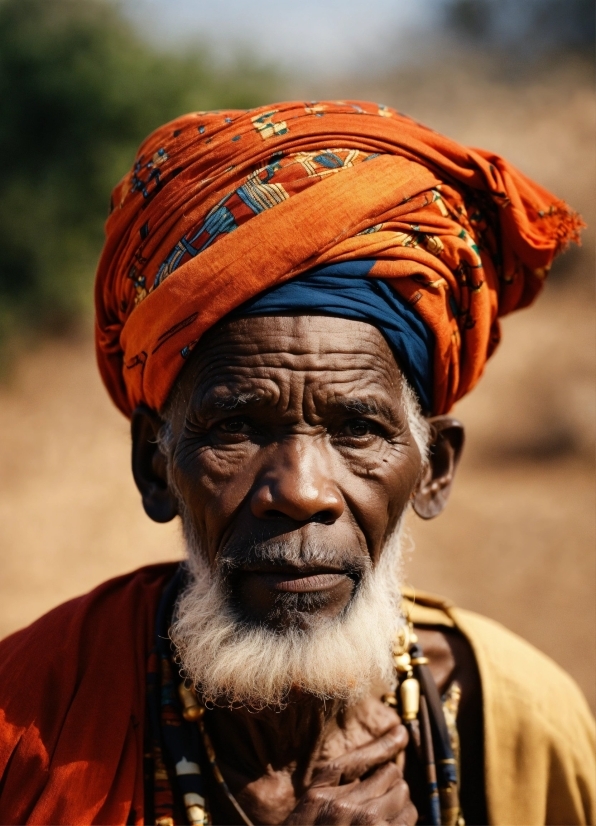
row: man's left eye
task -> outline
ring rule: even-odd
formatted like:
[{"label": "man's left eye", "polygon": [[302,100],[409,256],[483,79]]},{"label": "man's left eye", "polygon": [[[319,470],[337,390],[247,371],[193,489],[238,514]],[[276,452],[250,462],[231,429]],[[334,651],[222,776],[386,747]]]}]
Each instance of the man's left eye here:
[{"label": "man's left eye", "polygon": [[353,438],[361,438],[376,432],[376,430],[372,422],[364,419],[352,419],[344,424],[342,431],[342,435]]}]

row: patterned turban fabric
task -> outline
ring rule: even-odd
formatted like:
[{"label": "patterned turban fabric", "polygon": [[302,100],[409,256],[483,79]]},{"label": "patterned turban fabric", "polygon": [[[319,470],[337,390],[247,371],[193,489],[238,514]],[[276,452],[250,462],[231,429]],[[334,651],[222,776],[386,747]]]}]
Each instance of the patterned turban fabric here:
[{"label": "patterned turban fabric", "polygon": [[[190,113],[156,130],[142,144],[132,169],[115,188],[96,280],[96,348],[101,375],[115,404],[128,416],[140,402],[161,411],[181,368],[203,333],[234,310],[276,290],[292,279],[309,293],[305,306],[315,310],[317,284],[325,277],[343,304],[352,303],[349,295],[376,296],[373,303],[395,300],[397,328],[405,348],[372,316],[391,343],[428,412],[442,414],[475,385],[500,338],[498,317],[529,304],[537,295],[555,255],[577,236],[583,222],[567,205],[530,180],[496,154],[462,146],[387,107],[366,102],[342,101],[312,103],[288,102],[255,109]],[[421,338],[415,324],[427,331],[426,361],[407,360],[407,347]],[[358,292],[352,277],[378,289]],[[329,294],[322,290],[319,311],[326,312]]]}]

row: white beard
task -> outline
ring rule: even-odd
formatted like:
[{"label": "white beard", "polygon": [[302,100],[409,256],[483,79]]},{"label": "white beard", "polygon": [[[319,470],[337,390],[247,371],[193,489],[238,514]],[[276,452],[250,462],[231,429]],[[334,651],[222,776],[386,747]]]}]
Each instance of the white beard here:
[{"label": "white beard", "polygon": [[391,685],[393,680],[392,647],[397,632],[402,625],[400,586],[402,558],[402,532],[401,523],[386,543],[376,568],[368,568],[350,605],[336,618],[307,631],[297,628],[279,630],[243,623],[232,613],[220,575],[212,572],[204,554],[187,530],[188,565],[191,581],[178,600],[170,635],[177,649],[183,673],[198,689],[205,702],[247,705],[254,709],[283,706],[291,690],[298,690],[325,700],[339,700],[349,704],[356,702],[376,684]]}]

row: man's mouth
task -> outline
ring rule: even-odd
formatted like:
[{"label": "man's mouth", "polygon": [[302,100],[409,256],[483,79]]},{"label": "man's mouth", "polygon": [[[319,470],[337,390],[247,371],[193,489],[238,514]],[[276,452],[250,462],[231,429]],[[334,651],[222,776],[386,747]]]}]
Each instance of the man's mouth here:
[{"label": "man's mouth", "polygon": [[245,559],[234,565],[222,560],[230,602],[240,619],[246,622],[263,623],[277,628],[286,627],[306,627],[317,619],[322,621],[337,616],[350,602],[358,588],[365,571],[365,563],[353,558],[347,559],[336,554],[334,559],[315,559],[294,561],[267,559]]},{"label": "man's mouth", "polygon": [[300,593],[327,591],[344,584],[347,577],[346,573],[326,568],[316,569],[287,569],[281,570],[248,571],[246,576],[258,577],[261,583],[271,590],[277,592]]}]

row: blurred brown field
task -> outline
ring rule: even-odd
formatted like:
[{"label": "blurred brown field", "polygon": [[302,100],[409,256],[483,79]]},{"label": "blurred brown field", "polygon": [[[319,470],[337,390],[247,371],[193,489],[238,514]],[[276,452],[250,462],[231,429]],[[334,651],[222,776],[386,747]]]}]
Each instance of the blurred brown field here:
[{"label": "blurred brown field", "polygon": [[[466,607],[494,617],[544,650],[575,677],[595,708],[595,637],[594,378],[595,346],[593,272],[594,236],[589,229],[581,251],[571,251],[556,270],[536,306],[504,320],[504,341],[477,389],[455,411],[469,429],[466,451],[448,512],[432,523],[411,522],[414,549],[409,554],[407,579],[420,589],[441,593]],[[136,566],[181,556],[181,541],[177,524],[154,525],[144,514],[130,474],[128,423],[111,405],[96,373],[91,337],[48,341],[20,355],[10,378],[0,388],[0,526],[0,635],[5,635],[63,601]],[[595,99],[592,83],[572,68],[546,72],[544,78],[508,83],[462,66],[448,70],[415,70],[368,83],[342,81],[309,91],[314,96],[365,96],[391,104],[463,142],[496,150],[569,202],[594,226],[594,169]]]}]

